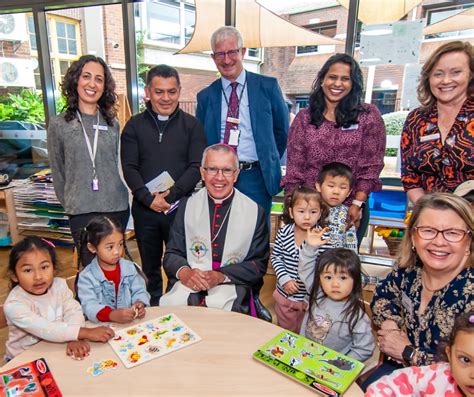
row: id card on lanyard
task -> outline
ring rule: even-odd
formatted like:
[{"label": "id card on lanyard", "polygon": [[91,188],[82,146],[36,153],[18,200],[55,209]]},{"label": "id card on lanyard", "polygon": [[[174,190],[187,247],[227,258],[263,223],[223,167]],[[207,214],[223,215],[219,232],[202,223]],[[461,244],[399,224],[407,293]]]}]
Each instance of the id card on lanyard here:
[{"label": "id card on lanyard", "polygon": [[239,97],[237,93],[237,105],[235,113],[229,111],[231,106],[230,102],[230,98],[228,98],[224,90],[221,85],[221,91],[228,108],[228,113],[226,119],[226,124],[230,123],[232,126],[229,131],[228,142],[224,142],[233,147],[237,148],[239,144],[241,131],[239,128],[240,120],[239,115],[239,111],[241,102],[247,82],[247,77],[244,83]]},{"label": "id card on lanyard", "polygon": [[93,147],[92,146],[83,124],[82,118],[79,112],[76,112],[77,116],[82,128],[88,151],[92,164],[93,170],[93,174],[91,184],[92,191],[99,191],[99,182],[97,176],[96,170],[95,161],[97,150],[99,126],[99,119],[100,113],[97,109],[97,120],[95,127]]}]

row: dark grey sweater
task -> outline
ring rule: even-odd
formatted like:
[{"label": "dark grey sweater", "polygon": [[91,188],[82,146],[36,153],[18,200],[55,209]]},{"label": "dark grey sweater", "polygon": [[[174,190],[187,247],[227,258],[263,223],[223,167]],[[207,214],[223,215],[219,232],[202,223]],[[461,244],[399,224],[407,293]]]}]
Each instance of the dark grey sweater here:
[{"label": "dark grey sweater", "polygon": [[[52,171],[54,188],[57,196],[68,215],[84,214],[94,212],[112,212],[125,210],[128,206],[128,192],[119,174],[119,141],[120,137],[118,121],[114,121],[114,126],[108,126],[104,118],[100,114],[100,126],[106,126],[108,130],[99,130],[96,160],[96,170],[99,183],[99,191],[93,191],[91,185],[93,177],[93,168],[82,129],[81,125],[77,119],[67,122],[64,118],[64,113],[51,118],[47,131],[48,155]],[[97,116],[83,114],[82,119],[92,147],[93,143]]]}]

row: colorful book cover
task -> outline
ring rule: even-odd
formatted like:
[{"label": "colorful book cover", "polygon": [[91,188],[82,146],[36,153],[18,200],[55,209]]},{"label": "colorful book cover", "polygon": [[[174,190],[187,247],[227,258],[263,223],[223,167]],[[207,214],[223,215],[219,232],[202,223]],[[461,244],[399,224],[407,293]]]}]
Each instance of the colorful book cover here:
[{"label": "colorful book cover", "polygon": [[290,331],[283,331],[260,348],[253,354],[253,358],[263,363],[326,396],[340,396],[352,383],[364,368],[364,364],[352,358],[335,351]]},{"label": "colorful book cover", "polygon": [[125,328],[115,332],[115,337],[109,341],[110,345],[126,367],[131,368],[146,362],[180,349],[184,348],[201,340],[202,339],[175,315],[171,313],[166,315]]},{"label": "colorful book cover", "polygon": [[41,358],[0,373],[1,378],[0,387],[0,395],[10,397],[22,396],[37,397],[61,397],[62,395],[44,358]]}]

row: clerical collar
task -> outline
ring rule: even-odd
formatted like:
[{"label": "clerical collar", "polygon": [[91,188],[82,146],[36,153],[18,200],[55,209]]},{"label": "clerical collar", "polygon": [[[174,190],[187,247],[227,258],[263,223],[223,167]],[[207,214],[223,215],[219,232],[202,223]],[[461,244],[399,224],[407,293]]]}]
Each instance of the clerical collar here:
[{"label": "clerical collar", "polygon": [[163,122],[163,121],[167,121],[171,118],[178,112],[179,108],[179,103],[175,110],[171,115],[165,116],[158,114],[153,108],[149,100],[147,103],[146,101],[146,107],[157,120]]},{"label": "clerical collar", "polygon": [[208,190],[208,196],[214,203],[215,204],[223,204],[224,202],[232,197],[234,193],[234,189],[232,189],[232,192],[226,197],[222,199],[216,199],[211,196]]}]

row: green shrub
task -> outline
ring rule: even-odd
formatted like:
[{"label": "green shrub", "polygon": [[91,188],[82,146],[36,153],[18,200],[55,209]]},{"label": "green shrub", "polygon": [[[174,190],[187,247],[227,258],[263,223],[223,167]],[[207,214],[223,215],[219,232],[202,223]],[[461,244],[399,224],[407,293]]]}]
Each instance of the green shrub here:
[{"label": "green shrub", "polygon": [[[407,111],[400,111],[396,112],[389,113],[382,115],[385,125],[387,135],[401,135],[404,123],[407,116],[409,112]],[[385,152],[385,156],[396,157],[398,149],[394,148],[387,148]]]},{"label": "green shrub", "polygon": [[[44,107],[42,95],[39,91],[35,91],[27,89],[23,89],[19,94],[13,94],[9,93],[7,96],[0,99],[0,121],[25,121],[35,123],[44,122],[45,118]],[[61,113],[65,109],[66,103],[65,99],[60,95],[56,100],[56,105],[57,113]]]}]

